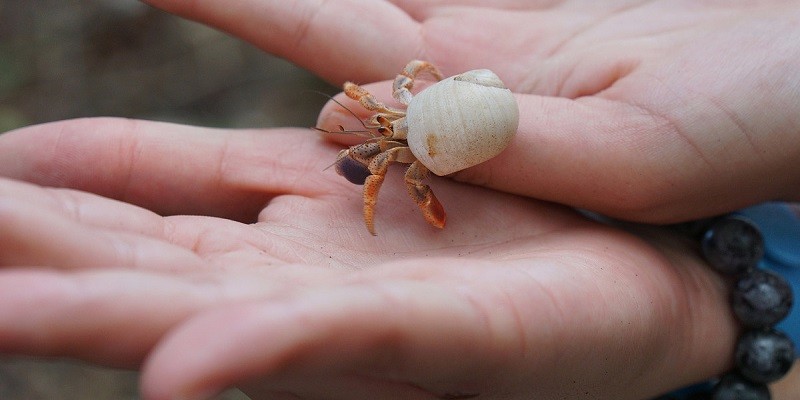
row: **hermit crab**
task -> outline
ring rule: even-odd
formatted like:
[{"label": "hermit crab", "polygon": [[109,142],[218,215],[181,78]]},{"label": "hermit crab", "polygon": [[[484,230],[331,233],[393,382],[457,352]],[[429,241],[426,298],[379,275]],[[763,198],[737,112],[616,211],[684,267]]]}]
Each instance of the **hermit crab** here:
[{"label": "hermit crab", "polygon": [[[472,70],[444,79],[438,69],[429,62],[414,59],[399,73],[393,83],[393,97],[407,109],[390,107],[380,102],[363,88],[351,82],[344,83],[344,94],[375,114],[361,122],[370,136],[365,142],[340,151],[334,164],[337,172],[353,183],[363,184],[363,215],[368,231],[375,236],[374,219],[377,196],[390,164],[395,163],[409,164],[404,179],[410,196],[419,207],[426,221],[437,228],[443,228],[446,220],[445,210],[428,185],[424,183],[430,171],[439,176],[450,174],[478,164],[495,157],[509,144],[518,127],[518,108],[515,98],[495,73],[487,69]],[[416,77],[424,72],[439,81],[415,95],[411,93]],[[342,133],[352,132],[339,128]]]}]

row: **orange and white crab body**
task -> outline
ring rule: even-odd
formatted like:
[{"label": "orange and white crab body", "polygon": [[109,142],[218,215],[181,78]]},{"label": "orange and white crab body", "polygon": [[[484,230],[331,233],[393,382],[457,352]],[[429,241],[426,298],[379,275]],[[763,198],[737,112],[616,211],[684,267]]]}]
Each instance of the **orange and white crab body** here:
[{"label": "orange and white crab body", "polygon": [[[419,207],[424,217],[432,226],[443,228],[447,219],[444,209],[425,181],[430,172],[442,176],[471,167],[495,157],[508,146],[517,130],[519,117],[518,106],[512,93],[492,71],[485,69],[474,70],[443,79],[438,69],[428,62],[416,60],[410,62],[396,78],[393,85],[393,96],[406,110],[386,106],[364,89],[351,82],[344,83],[344,91],[347,96],[360,102],[363,107],[376,113],[364,122],[365,127],[378,133],[373,139],[341,151],[337,158],[336,171],[352,182],[363,183],[364,219],[370,233],[375,234],[374,217],[377,196],[389,166],[393,163],[409,164],[404,179],[410,196]],[[411,91],[415,78],[421,73],[427,73],[439,81],[415,95]]]}]

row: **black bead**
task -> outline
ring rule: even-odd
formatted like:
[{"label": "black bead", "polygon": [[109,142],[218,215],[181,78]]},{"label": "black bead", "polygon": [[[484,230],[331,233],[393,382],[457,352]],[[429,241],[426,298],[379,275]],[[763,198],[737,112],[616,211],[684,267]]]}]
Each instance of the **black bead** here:
[{"label": "black bead", "polygon": [[735,373],[729,373],[721,378],[714,390],[711,400],[771,400],[770,392],[765,384],[754,383],[749,381],[740,375]]},{"label": "black bead", "polygon": [[790,338],[781,332],[771,328],[769,329],[750,330],[744,333],[737,343],[734,357],[738,371],[749,380],[760,383],[768,383],[778,380],[788,372],[794,362],[794,346]]},{"label": "black bead", "polygon": [[744,326],[753,328],[773,326],[786,317],[791,310],[793,303],[792,289],[785,279],[779,275],[758,269],[753,270],[739,278],[734,287],[732,295],[732,304],[735,315]]},{"label": "black bead", "polygon": [[707,230],[702,240],[702,251],[705,258],[710,265],[721,273],[734,274],[744,272],[756,266],[764,254],[764,244],[762,235],[756,226],[748,220],[737,216],[729,216],[718,220]]},{"label": "black bead", "polygon": [[712,395],[712,393],[708,392],[699,392],[701,393],[696,393],[690,396],[687,400],[713,400]]}]

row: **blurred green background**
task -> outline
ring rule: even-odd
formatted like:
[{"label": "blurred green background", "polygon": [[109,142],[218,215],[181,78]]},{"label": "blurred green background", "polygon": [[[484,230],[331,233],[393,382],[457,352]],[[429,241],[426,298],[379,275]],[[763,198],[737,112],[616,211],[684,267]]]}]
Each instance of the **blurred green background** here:
[{"label": "blurred green background", "polygon": [[[0,132],[32,124],[79,117],[112,116],[160,120],[207,126],[232,127],[313,126],[320,108],[327,100],[314,90],[332,94],[339,90],[287,62],[268,55],[248,44],[207,27],[164,13],[133,0],[0,0]],[[138,399],[136,372],[113,370],[67,360],[45,360],[22,357],[0,356],[0,400],[75,399]],[[217,398],[229,400],[247,398],[235,391],[230,391]]]},{"label": "blurred green background", "polygon": [[312,75],[282,60],[265,54],[251,45],[209,28],[159,11],[134,0],[0,0],[0,127],[5,130],[24,125],[67,118],[108,115],[173,121],[225,127],[312,126],[325,98],[312,90],[331,93],[336,91]]}]

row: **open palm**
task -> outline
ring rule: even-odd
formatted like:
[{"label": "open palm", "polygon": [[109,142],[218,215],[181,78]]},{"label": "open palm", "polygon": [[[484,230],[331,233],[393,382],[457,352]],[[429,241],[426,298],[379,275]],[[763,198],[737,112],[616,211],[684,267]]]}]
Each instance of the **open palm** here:
[{"label": "open palm", "polygon": [[338,150],[305,129],[227,132],[140,121],[93,119],[42,125],[0,136],[0,172],[13,180],[2,180],[2,264],[7,268],[0,276],[0,342],[4,351],[72,356],[112,365],[137,366],[144,362],[144,392],[151,400],[201,394],[238,384],[254,398],[461,398],[480,394],[482,398],[559,398],[567,394],[595,398],[637,399],[723,370],[734,333],[726,309],[723,285],[681,245],[661,246],[598,224],[562,207],[438,178],[431,183],[452,217],[444,232],[428,227],[404,191],[400,170],[390,173],[378,205],[377,238],[368,234],[361,218],[360,189],[325,168]]}]

